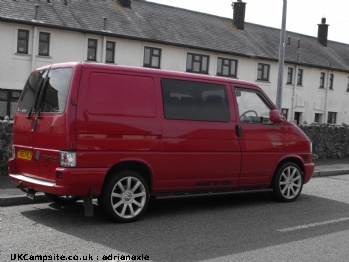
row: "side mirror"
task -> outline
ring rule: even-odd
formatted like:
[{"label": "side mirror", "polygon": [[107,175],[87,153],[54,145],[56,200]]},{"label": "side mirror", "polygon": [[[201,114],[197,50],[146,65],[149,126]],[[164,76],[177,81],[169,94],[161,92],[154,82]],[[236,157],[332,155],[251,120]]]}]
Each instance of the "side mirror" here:
[{"label": "side mirror", "polygon": [[283,115],[276,109],[272,110],[270,112],[270,121],[274,123],[280,123],[284,121],[285,121],[285,119]]}]

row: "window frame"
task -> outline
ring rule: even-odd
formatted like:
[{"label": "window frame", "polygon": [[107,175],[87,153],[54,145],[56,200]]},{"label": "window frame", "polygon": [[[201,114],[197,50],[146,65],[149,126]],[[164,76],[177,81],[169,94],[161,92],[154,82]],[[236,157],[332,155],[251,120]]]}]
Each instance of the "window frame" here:
[{"label": "window frame", "polygon": [[[98,43],[98,39],[90,38],[88,38],[87,49],[87,61],[92,61],[96,62],[97,60],[97,55]],[[95,57],[91,58],[90,57],[90,51],[93,51],[93,56]],[[90,45],[90,43],[94,43],[94,45]]]},{"label": "window frame", "polygon": [[330,90],[334,90],[334,75],[335,74],[331,73],[329,79],[329,88]]},{"label": "window frame", "polygon": [[324,72],[320,72],[320,83],[319,88],[324,89],[325,87],[325,83],[326,73]]},{"label": "window frame", "polygon": [[[50,33],[44,32],[39,32],[39,38],[38,55],[41,56],[49,56],[50,52]],[[47,44],[47,53],[45,53],[41,52],[40,45],[41,44]],[[46,35],[47,36],[47,40],[42,40],[41,37],[42,35]]]},{"label": "window frame", "polygon": [[304,73],[303,69],[300,69],[299,67],[297,74],[297,86],[302,86],[303,84],[303,71]]},{"label": "window frame", "polygon": [[[327,122],[328,124],[332,124],[336,125],[337,123],[337,112],[330,112],[329,110],[327,117]],[[334,117],[334,124],[332,120],[330,123],[330,119],[331,121]]]},{"label": "window frame", "polygon": [[[270,74],[270,64],[260,63],[258,63],[257,72],[257,80],[261,81],[265,81],[269,82]],[[265,78],[265,71],[267,71],[267,75]]]},{"label": "window frame", "polygon": [[[105,62],[108,63],[115,63],[115,42],[113,41],[106,41],[106,53]],[[112,55],[112,59],[110,60],[108,60],[108,52],[111,52]],[[113,46],[110,48],[108,48],[108,44],[110,44]]]},{"label": "window frame", "polygon": [[[22,54],[29,54],[29,39],[30,31],[25,29],[18,29],[17,38],[17,53]],[[25,51],[20,51],[20,41],[25,41]],[[25,37],[21,37],[20,34],[21,33],[26,33],[26,35]]]},{"label": "window frame", "polygon": [[[234,59],[230,59],[221,57],[218,57],[217,60],[217,76],[231,77],[236,78],[237,78],[237,72],[238,64],[238,60]],[[224,74],[224,67],[228,67],[228,74]],[[235,63],[234,69],[235,68],[233,75],[231,72],[232,72],[232,64]],[[222,60],[221,65],[221,69],[219,72],[219,60]],[[228,65],[224,63],[226,63],[227,61]]]},{"label": "window frame", "polygon": [[[13,116],[16,112],[16,107],[15,109],[11,111],[11,107],[11,103],[15,103],[15,106],[17,106],[22,90],[5,89],[1,89],[0,92],[5,92],[6,94],[6,98],[1,98],[1,95],[0,98],[0,102],[6,103],[6,114],[5,116],[0,116],[0,119],[2,119],[7,115],[11,119],[13,119],[12,115],[11,117],[11,112],[13,113]],[[18,92],[18,94],[16,97],[13,93]]]},{"label": "window frame", "polygon": [[286,84],[293,84],[293,70],[295,70],[291,67],[288,67],[287,74],[287,80]]},{"label": "window frame", "polygon": [[[209,72],[209,60],[210,56],[206,55],[199,54],[187,52],[186,68],[186,72],[204,74],[208,74]],[[200,70],[194,70],[194,63],[199,63]],[[203,61],[203,58],[206,58],[206,68],[202,68],[204,67]],[[189,66],[188,67],[189,62],[189,58],[191,55],[191,62]],[[196,59],[197,58],[199,59]]]},{"label": "window frame", "polygon": [[[158,48],[146,46],[144,48],[144,55],[143,62],[143,66],[149,68],[153,68],[160,69],[161,67],[161,59],[162,49],[160,48]],[[154,60],[153,60],[154,58],[158,58],[158,64],[154,66],[153,64]],[[149,51],[149,61],[146,61],[146,53],[148,49]],[[155,54],[155,51],[159,53],[157,54]]]}]

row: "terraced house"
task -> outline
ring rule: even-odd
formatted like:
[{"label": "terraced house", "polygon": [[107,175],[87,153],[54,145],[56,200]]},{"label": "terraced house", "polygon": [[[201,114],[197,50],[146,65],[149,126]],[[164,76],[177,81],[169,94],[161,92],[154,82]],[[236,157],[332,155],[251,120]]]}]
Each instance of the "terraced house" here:
[{"label": "terraced house", "polygon": [[[276,95],[280,30],[246,22],[244,18],[248,3],[238,1],[233,3],[232,18],[230,19],[158,4],[141,0],[0,0],[0,30],[1,34],[0,49],[0,118],[8,114],[11,118],[16,108],[16,103],[29,73],[34,69],[47,64],[70,61],[89,61],[179,71],[244,79],[256,83],[275,101]],[[324,19],[319,18],[318,37],[313,37],[292,32],[287,32],[282,106],[282,111],[287,118],[300,124],[313,123],[349,124],[349,45],[327,40],[329,26]]]}]

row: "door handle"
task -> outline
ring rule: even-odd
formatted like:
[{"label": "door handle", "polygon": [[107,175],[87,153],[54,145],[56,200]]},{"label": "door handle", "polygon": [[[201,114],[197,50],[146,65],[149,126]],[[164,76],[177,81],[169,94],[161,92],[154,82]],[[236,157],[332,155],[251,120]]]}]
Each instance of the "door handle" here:
[{"label": "door handle", "polygon": [[243,136],[242,135],[242,129],[240,125],[236,125],[236,135],[239,137]]}]

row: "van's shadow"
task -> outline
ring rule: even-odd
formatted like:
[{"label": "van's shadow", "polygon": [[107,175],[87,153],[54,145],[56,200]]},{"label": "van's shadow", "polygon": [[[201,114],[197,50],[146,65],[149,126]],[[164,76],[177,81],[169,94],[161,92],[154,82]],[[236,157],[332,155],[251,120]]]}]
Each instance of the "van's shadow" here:
[{"label": "van's shadow", "polygon": [[244,195],[227,195],[181,198],[161,199],[151,202],[148,211],[142,219],[134,223],[126,224],[112,223],[106,219],[98,206],[94,205],[95,216],[88,218],[83,217],[83,206],[81,202],[65,207],[60,207],[54,204],[48,204],[47,208],[22,212],[24,216],[38,223],[81,239],[100,244],[115,250],[132,254],[148,254],[152,261],[196,261],[229,255],[242,252],[304,239],[339,231],[349,228],[349,223],[342,223],[307,229],[301,232],[295,231],[283,233],[276,230],[280,229],[339,218],[343,211],[348,209],[348,204],[322,198],[302,194],[296,202],[283,204],[271,201],[269,195],[264,193]]}]

